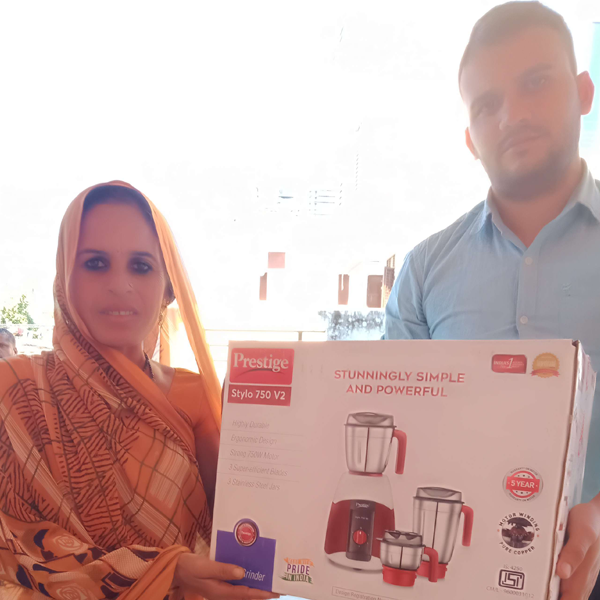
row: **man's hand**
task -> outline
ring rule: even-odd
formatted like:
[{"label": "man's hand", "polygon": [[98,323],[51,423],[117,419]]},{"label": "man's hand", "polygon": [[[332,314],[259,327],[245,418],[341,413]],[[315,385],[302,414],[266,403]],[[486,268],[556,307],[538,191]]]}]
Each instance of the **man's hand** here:
[{"label": "man's hand", "polygon": [[590,502],[575,506],[570,512],[568,520],[567,531],[568,540],[560,554],[556,570],[557,575],[562,579],[561,586],[561,600],[588,600],[596,581],[600,567],[600,495]]}]

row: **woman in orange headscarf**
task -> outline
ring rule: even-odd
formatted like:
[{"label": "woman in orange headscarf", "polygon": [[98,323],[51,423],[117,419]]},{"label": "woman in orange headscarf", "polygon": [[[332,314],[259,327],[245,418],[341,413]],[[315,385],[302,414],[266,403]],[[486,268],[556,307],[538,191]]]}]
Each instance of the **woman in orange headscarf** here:
[{"label": "woman in orange headscarf", "polygon": [[[126,183],[114,182],[89,188],[76,198],[66,212],[60,229],[55,286],[55,325],[52,351],[35,357],[20,356],[0,360],[0,572],[0,598],[76,600],[167,600],[200,594],[212,600],[243,600],[276,596],[225,582],[243,577],[243,569],[208,560],[220,422],[220,389],[198,316],[196,301],[166,221],[149,200]],[[164,351],[169,343],[160,327],[167,305],[176,299],[200,374],[151,361],[158,342]]]}]

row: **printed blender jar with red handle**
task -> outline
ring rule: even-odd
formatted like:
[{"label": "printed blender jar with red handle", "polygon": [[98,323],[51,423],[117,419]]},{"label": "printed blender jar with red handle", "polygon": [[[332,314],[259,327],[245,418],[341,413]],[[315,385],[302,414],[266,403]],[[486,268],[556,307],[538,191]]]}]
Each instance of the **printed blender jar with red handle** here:
[{"label": "printed blender jar with red handle", "polygon": [[406,452],[406,434],[395,427],[393,416],[369,412],[361,412],[348,415],[345,427],[345,452],[348,471],[342,475],[337,487],[330,511],[325,542],[325,551],[331,561],[341,565],[358,569],[381,571],[381,561],[370,559],[380,557],[380,541],[386,530],[395,530],[393,499],[391,485],[384,473],[388,462],[393,438],[398,441],[395,466],[396,474],[403,474]]},{"label": "printed blender jar with red handle", "polygon": [[[413,508],[413,530],[422,535],[424,546],[436,550],[438,555],[437,578],[440,579],[445,577],[447,566],[452,556],[459,527],[461,514],[464,515],[462,546],[470,546],[474,514],[472,509],[463,503],[461,492],[439,487],[419,487],[414,497]],[[429,577],[431,568],[435,568],[433,563],[424,560],[418,570],[418,574],[425,577]]]},{"label": "printed blender jar with red handle", "polygon": [[437,583],[437,574],[438,556],[436,551],[425,546],[421,535],[413,532],[391,531],[386,531],[384,536],[381,540],[381,562],[383,566],[383,580],[387,583],[398,586],[413,587],[417,577],[417,571],[421,565],[424,553],[428,556],[431,564],[429,580]]}]

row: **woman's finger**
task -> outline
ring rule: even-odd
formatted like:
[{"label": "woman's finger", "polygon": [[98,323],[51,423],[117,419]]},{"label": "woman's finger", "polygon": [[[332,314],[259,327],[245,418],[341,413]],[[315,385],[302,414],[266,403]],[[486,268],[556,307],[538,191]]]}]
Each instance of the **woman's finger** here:
[{"label": "woman's finger", "polygon": [[198,565],[197,577],[226,581],[242,579],[245,575],[245,571],[243,568],[236,565],[214,561],[207,559],[203,559]]},{"label": "woman's finger", "polygon": [[181,555],[178,559],[174,580],[176,585],[181,585],[185,587],[190,579],[199,578],[213,579],[226,581],[242,579],[245,575],[245,570],[237,565],[213,561],[205,557],[194,554],[190,552]]},{"label": "woman's finger", "polygon": [[203,579],[196,578],[191,584],[189,589],[201,595],[208,600],[272,600],[280,597],[274,593],[242,586],[229,584],[219,580]]}]

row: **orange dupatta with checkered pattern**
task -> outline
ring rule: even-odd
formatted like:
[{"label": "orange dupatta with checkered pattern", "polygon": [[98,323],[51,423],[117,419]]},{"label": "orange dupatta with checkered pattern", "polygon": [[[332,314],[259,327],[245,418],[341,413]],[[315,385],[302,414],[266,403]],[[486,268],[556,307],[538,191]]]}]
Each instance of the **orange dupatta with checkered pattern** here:
[{"label": "orange dupatta with checkered pattern", "polygon": [[[54,291],[55,307],[54,351],[34,357],[20,356],[0,361],[0,581],[8,582],[0,590],[0,597],[18,600],[52,598],[59,600],[162,600],[179,596],[171,583],[179,554],[208,546],[212,521],[197,466],[193,431],[178,411],[157,386],[120,352],[95,343],[68,298],[68,283],[74,265],[83,205],[90,188],[78,196],[69,207],[61,224]],[[216,423],[220,423],[220,389],[199,318],[195,298],[167,222],[149,200],[165,262],[205,390],[201,400],[208,403]],[[132,187],[120,181],[109,184]],[[161,345],[169,344],[163,336]]]}]

